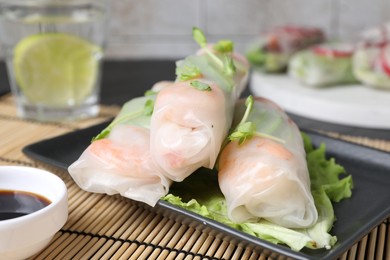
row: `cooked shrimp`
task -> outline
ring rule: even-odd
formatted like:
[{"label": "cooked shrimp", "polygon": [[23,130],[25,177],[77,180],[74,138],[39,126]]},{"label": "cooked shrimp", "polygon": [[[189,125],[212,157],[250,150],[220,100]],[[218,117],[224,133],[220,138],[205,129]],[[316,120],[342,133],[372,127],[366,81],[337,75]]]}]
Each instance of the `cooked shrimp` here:
[{"label": "cooked shrimp", "polygon": [[162,169],[169,178],[175,181],[181,181],[197,169],[201,167],[213,168],[223,140],[225,137],[230,126],[232,109],[227,102],[223,91],[215,84],[202,80],[212,87],[210,91],[199,90],[191,86],[189,82],[177,82],[172,86],[161,91],[158,95],[155,103],[155,107],[151,122],[151,153],[154,160]]},{"label": "cooked shrimp", "polygon": [[[280,225],[291,228],[298,228],[307,227],[315,223],[318,215],[310,189],[310,180],[305,157],[302,140],[298,129],[282,110],[271,101],[257,98],[255,101],[252,113],[247,120],[254,122],[258,131],[277,138],[277,140],[258,136],[254,136],[243,143],[231,142],[224,148],[220,155],[218,176],[220,188],[226,199],[229,217],[236,222],[252,221],[263,218]],[[238,117],[242,116],[242,107],[236,110]],[[240,101],[239,105],[244,105]],[[281,139],[283,142],[276,141]]]}]

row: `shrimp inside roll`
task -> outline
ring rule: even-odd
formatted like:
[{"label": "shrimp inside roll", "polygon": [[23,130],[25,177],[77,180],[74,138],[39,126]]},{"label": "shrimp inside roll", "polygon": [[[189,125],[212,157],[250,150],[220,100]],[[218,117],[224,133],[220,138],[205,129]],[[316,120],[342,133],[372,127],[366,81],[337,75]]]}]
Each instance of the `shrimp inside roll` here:
[{"label": "shrimp inside roll", "polygon": [[182,181],[196,170],[201,167],[213,168],[221,146],[222,142],[226,135],[230,125],[231,119],[225,115],[232,112],[232,108],[227,107],[226,97],[222,89],[214,83],[201,79],[203,80],[197,80],[207,85],[211,88],[207,90],[201,90],[191,86],[191,81],[177,82],[168,88],[162,90],[157,97],[151,121],[151,154],[156,163],[162,170],[166,176],[174,181]]},{"label": "shrimp inside roll", "polygon": [[[252,109],[247,118],[247,122],[252,122],[256,129],[252,137],[241,143],[237,141],[231,141],[220,154],[218,179],[220,188],[226,199],[229,218],[235,222],[255,221],[261,218],[288,228],[301,228],[308,227],[316,223],[318,215],[310,187],[310,180],[302,138],[299,129],[283,110],[274,103],[264,98],[255,98]],[[246,108],[244,101],[240,100],[236,106],[234,122],[239,121],[243,118]]]}]

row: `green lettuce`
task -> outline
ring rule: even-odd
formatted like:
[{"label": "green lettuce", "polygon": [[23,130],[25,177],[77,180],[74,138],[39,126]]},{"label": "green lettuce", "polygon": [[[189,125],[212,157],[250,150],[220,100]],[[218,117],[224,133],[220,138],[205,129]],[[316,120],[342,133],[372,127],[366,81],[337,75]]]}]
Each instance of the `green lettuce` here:
[{"label": "green lettuce", "polygon": [[319,215],[317,223],[309,228],[301,229],[291,229],[283,227],[262,219],[256,222],[234,223],[227,216],[227,209],[225,199],[218,186],[217,172],[205,169],[199,170],[189,177],[183,182],[173,184],[169,194],[162,199],[172,204],[181,207],[210,219],[214,220],[246,233],[276,244],[284,244],[288,246],[293,250],[298,251],[304,248],[316,249],[323,248],[329,249],[337,242],[337,238],[329,233],[333,225],[335,218],[332,202],[338,202],[343,199],[351,197],[353,184],[351,175],[345,175],[345,169],[336,163],[334,159],[326,159],[326,148],[324,144],[317,148],[313,147],[310,139],[306,134],[302,134],[307,155],[307,161],[310,175],[312,192]]}]

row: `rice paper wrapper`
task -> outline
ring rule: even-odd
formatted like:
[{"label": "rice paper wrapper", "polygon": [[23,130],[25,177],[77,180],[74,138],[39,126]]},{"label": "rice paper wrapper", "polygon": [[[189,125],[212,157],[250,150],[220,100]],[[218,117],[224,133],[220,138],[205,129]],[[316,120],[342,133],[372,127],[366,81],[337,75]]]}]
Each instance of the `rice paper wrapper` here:
[{"label": "rice paper wrapper", "polygon": [[154,206],[161,197],[165,196],[168,192],[171,182],[160,173],[152,161],[149,151],[149,130],[141,127],[120,125],[114,128],[109,137],[92,142],[90,146],[85,150],[78,160],[69,167],[69,172],[77,184],[83,189],[90,192],[101,193],[105,193],[109,195],[118,194],[131,199],[144,202],[152,206]]},{"label": "rice paper wrapper", "polygon": [[211,87],[210,91],[199,90],[190,85],[190,81],[174,83],[175,85],[161,91],[157,97],[151,123],[151,154],[154,160],[166,177],[174,181],[182,181],[200,167],[213,168],[220,150],[221,145],[231,125],[233,113],[233,106],[228,95],[216,84],[206,80],[199,80]]},{"label": "rice paper wrapper", "polygon": [[[145,109],[148,102],[153,102],[156,96],[155,95],[141,97],[135,98],[125,103],[121,110],[114,120],[99,134],[95,138],[77,160],[69,166],[68,170],[70,174],[80,188],[89,192],[102,193],[110,195],[119,194],[127,198],[143,202],[148,204],[154,206],[160,198],[164,196],[168,193],[171,182],[168,178],[161,174],[151,157],[150,152],[150,116]],[[172,82],[158,82],[153,88],[153,90],[168,88]]]},{"label": "rice paper wrapper", "polygon": [[[229,218],[233,221],[240,223],[250,221],[255,221],[261,218],[288,228],[303,228],[308,227],[316,223],[318,215],[310,189],[310,179],[306,161],[304,147],[300,132],[297,127],[277,105],[265,99],[256,99],[254,105],[253,110],[248,120],[256,123],[257,131],[270,135],[283,141],[282,142],[262,137],[254,137],[241,144],[235,141],[231,142],[225,147],[220,156],[218,180],[222,192],[226,198]],[[236,109],[235,117],[239,120],[244,113],[245,107],[242,101]]]},{"label": "rice paper wrapper", "polygon": [[[185,59],[177,62],[176,74],[181,75],[196,71],[200,74],[195,78],[184,80],[179,76],[174,85],[161,91],[157,96],[151,121],[151,156],[165,176],[176,182],[181,182],[195,171],[201,167],[212,169],[215,164],[223,142],[232,124],[234,105],[248,83],[249,64],[244,57],[236,53],[223,54],[214,52],[208,45],[196,54],[189,56]],[[226,73],[223,61],[230,57],[234,63],[235,71],[231,74]],[[202,90],[193,86],[194,81],[209,86],[209,90]]]},{"label": "rice paper wrapper", "polygon": [[323,42],[325,40],[325,36],[322,30],[318,28],[294,26],[287,25],[287,26],[276,27],[262,35],[253,41],[249,47],[246,55],[251,64],[256,68],[266,72],[273,73],[283,72],[287,68],[289,60],[293,54],[310,46],[316,44]]},{"label": "rice paper wrapper", "polygon": [[390,43],[382,43],[380,44],[361,44],[354,54],[353,59],[353,72],[357,79],[367,86],[381,89],[390,90]]},{"label": "rice paper wrapper", "polygon": [[338,57],[334,55],[318,55],[313,49],[309,49],[297,53],[292,57],[289,63],[288,72],[289,76],[301,82],[308,87],[313,87],[317,88],[336,85],[342,85],[356,83],[357,81],[353,73],[352,62],[352,55]]}]

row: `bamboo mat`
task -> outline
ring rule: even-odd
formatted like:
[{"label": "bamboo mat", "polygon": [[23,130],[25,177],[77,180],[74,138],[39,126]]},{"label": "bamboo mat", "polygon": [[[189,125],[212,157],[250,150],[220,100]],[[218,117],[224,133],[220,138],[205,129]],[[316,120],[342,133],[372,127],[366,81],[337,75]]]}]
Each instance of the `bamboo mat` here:
[{"label": "bamboo mat", "polygon": [[[121,197],[88,193],[80,190],[70,177],[67,172],[33,160],[25,156],[22,152],[22,148],[29,144],[77,130],[105,121],[114,116],[119,111],[119,107],[102,107],[99,116],[95,118],[77,122],[47,123],[25,120],[17,117],[13,98],[9,95],[0,97],[0,137],[0,165],[21,165],[41,168],[54,172],[62,178],[68,187],[69,215],[67,223],[54,237],[48,247],[31,259],[287,259],[272,253],[255,251],[249,248],[231,243],[212,232],[206,232],[181,223],[160,214],[151,208]],[[387,219],[340,257],[340,259],[390,259],[390,230],[389,219]],[[390,151],[390,142],[386,141],[340,135],[336,133],[326,133],[334,137],[379,149]]]}]

